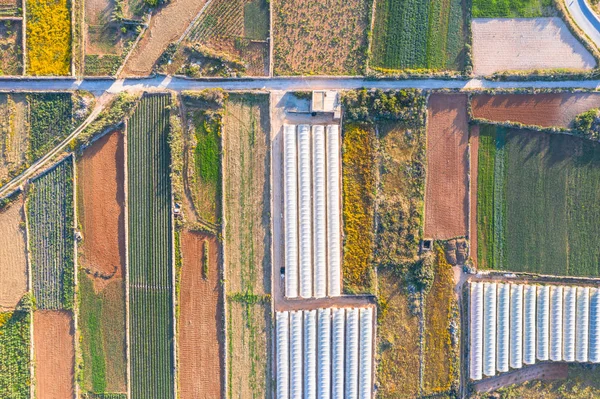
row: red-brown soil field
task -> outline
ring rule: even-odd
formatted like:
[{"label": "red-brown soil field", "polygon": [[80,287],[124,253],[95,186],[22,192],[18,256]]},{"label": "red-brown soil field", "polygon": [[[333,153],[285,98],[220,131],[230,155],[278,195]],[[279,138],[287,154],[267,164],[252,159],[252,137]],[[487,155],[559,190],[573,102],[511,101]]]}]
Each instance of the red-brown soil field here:
[{"label": "red-brown soil field", "polygon": [[473,117],[486,119],[499,122],[517,122],[528,125],[568,127],[577,115],[590,109],[600,107],[600,93],[549,93],[547,94],[500,94],[492,95],[486,94],[474,95],[471,102],[472,106]]},{"label": "red-brown soil field", "polygon": [[470,130],[469,144],[470,148],[470,204],[469,225],[470,229],[469,234],[469,255],[475,266],[477,266],[477,212],[478,164],[479,134],[479,125],[473,125]]},{"label": "red-brown soil field", "polygon": [[[222,381],[223,359],[223,337],[222,326],[223,321],[222,304],[220,298],[221,287],[220,282],[221,277],[219,269],[220,261],[220,244],[214,236],[200,233],[196,233],[185,230],[181,232],[181,245],[183,261],[180,288],[179,351],[179,386],[181,399],[217,398],[222,396],[223,390]],[[209,245],[208,260],[208,275],[204,277],[203,266],[204,245]]]},{"label": "red-brown soil field", "polygon": [[10,205],[0,211],[0,274],[1,278],[0,289],[0,310],[12,310],[27,291],[27,266],[24,222],[23,215],[22,198],[19,198]]},{"label": "red-brown soil field", "polygon": [[35,383],[36,399],[67,399],[74,398],[74,369],[75,363],[74,340],[74,327],[71,313],[66,311],[35,311],[33,321],[34,339]]},{"label": "red-brown soil field", "polygon": [[434,94],[429,97],[427,124],[427,171],[425,205],[425,219],[424,234],[426,238],[443,239],[467,235],[468,213],[468,199],[467,195],[468,187],[468,133],[467,96],[462,94]]},{"label": "red-brown soil field", "polygon": [[122,278],[124,274],[125,254],[124,205],[124,166],[123,134],[117,131],[103,137],[85,150],[82,157],[78,160],[77,177],[79,209],[79,220],[82,226],[83,238],[79,263],[93,279],[95,289],[99,291],[112,281]]}]

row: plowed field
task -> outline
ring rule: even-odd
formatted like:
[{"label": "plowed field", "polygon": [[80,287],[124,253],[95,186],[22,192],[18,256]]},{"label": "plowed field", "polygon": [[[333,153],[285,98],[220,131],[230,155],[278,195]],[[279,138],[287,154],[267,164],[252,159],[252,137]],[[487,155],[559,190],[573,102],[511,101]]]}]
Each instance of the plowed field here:
[{"label": "plowed field", "polygon": [[546,127],[553,126],[568,127],[577,115],[592,108],[600,107],[600,93],[551,93],[547,94],[502,94],[492,95],[484,94],[472,96],[472,109],[474,118],[482,118],[494,121],[502,122],[506,121],[517,122],[529,125],[537,125]]},{"label": "plowed field", "polygon": [[425,218],[424,235],[431,238],[444,239],[467,235],[468,213],[468,156],[467,152],[468,136],[467,97],[462,94],[437,94],[430,97],[428,107],[427,146],[426,150],[428,159],[427,168]]},{"label": "plowed field", "polygon": [[[181,240],[183,263],[180,286],[179,363],[179,386],[181,399],[212,398],[221,397],[223,392],[222,378],[223,362],[223,334],[222,329],[223,305],[220,299],[220,245],[214,236],[184,230],[181,234]],[[208,245],[208,268],[206,277],[203,271],[204,245]]]},{"label": "plowed field", "polygon": [[36,391],[37,399],[69,399],[74,397],[74,365],[75,361],[74,344],[74,330],[71,313],[66,311],[35,311],[33,324],[34,330],[34,352]]},{"label": "plowed field", "polygon": [[25,232],[21,225],[23,222],[22,199],[18,199],[12,204],[6,208],[0,211],[0,276],[2,276],[0,287],[0,309],[13,309],[27,290],[27,266],[25,240]]}]

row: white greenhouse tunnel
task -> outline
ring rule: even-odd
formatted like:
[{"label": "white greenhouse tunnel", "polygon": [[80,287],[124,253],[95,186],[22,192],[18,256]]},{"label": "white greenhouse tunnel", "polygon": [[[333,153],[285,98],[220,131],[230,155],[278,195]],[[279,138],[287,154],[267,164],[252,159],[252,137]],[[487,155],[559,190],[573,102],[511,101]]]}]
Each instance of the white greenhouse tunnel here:
[{"label": "white greenhouse tunnel", "polygon": [[469,327],[469,379],[476,381],[541,361],[557,361],[587,363],[600,363],[600,287],[580,287],[544,284],[517,284],[471,281],[469,289],[470,294]]},{"label": "white greenhouse tunnel", "polygon": [[329,296],[339,296],[341,292],[340,260],[341,254],[341,234],[340,167],[341,159],[340,136],[339,125],[297,125],[284,125],[283,133],[284,203],[284,236],[285,296],[289,298],[321,298]]},{"label": "white greenhouse tunnel", "polygon": [[371,399],[373,394],[374,307],[363,308],[325,308],[314,310],[276,312],[275,336],[276,340],[276,399],[297,399],[311,398],[320,399]]}]

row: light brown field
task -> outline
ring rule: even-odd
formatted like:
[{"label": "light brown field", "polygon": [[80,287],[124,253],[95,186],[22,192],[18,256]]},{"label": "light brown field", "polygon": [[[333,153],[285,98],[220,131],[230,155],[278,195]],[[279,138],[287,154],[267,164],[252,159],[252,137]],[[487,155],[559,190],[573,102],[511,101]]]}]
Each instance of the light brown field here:
[{"label": "light brown field", "polygon": [[478,236],[477,227],[477,205],[478,171],[479,137],[479,125],[473,125],[470,129],[469,145],[470,157],[470,199],[469,222],[470,229],[469,236],[469,256],[476,268],[477,266],[477,240]]},{"label": "light brown field", "polygon": [[367,31],[369,30],[370,11],[369,2],[362,0],[332,0],[326,1],[286,0],[272,0],[273,16],[273,32],[272,39],[274,44],[273,57],[275,75],[358,75],[362,73],[366,60]]},{"label": "light brown field", "polygon": [[85,54],[97,54],[101,55],[108,54],[120,55],[123,49],[125,38],[132,35],[123,34],[120,30],[120,23],[112,21],[112,15],[115,5],[115,0],[89,0],[85,2]]},{"label": "light brown field", "polygon": [[[528,381],[539,380],[549,381],[556,380],[561,380],[568,377],[569,365],[565,363],[547,363],[545,364],[538,364],[531,366],[527,366],[522,369],[513,371],[509,373],[486,379],[474,384],[474,388],[476,392],[491,392],[503,387],[515,384],[520,384]],[[546,397],[539,392],[541,397]]]},{"label": "light brown field", "polygon": [[123,134],[119,132],[114,132],[103,137],[86,149],[77,164],[77,177],[79,220],[81,224],[84,241],[80,247],[81,251],[79,262],[94,282],[95,289],[99,291],[112,281],[123,277],[125,260],[124,199],[124,163]]},{"label": "light brown field", "polygon": [[185,31],[188,26],[204,5],[205,0],[173,0],[153,14],[149,27],[144,36],[137,45],[122,72],[122,76],[144,76],[151,73],[155,64],[169,44],[177,40]]},{"label": "light brown field", "polygon": [[427,144],[426,148],[427,158],[426,190],[424,236],[428,238],[443,239],[468,235],[468,140],[467,96],[463,94],[434,94],[429,97],[427,123]]},{"label": "light brown field", "polygon": [[20,198],[6,208],[0,210],[0,276],[2,276],[0,286],[0,310],[13,310],[27,290],[27,274],[26,241],[26,236],[24,224],[23,203],[21,198]]},{"label": "light brown field", "polygon": [[472,21],[474,73],[478,75],[488,75],[496,72],[512,70],[556,69],[561,68],[577,70],[592,70],[596,65],[595,59],[570,31],[561,18],[546,18],[514,19],[476,19]]},{"label": "light brown field", "polygon": [[26,162],[29,143],[29,137],[26,124],[27,118],[27,104],[25,95],[17,94],[0,94],[0,137],[2,140],[0,143],[0,186],[4,183],[24,166]]},{"label": "light brown field", "polygon": [[[217,398],[223,396],[223,366],[224,335],[222,330],[223,322],[223,305],[221,298],[220,244],[216,238],[211,235],[183,230],[181,234],[181,242],[183,262],[180,286],[179,357],[179,387],[181,399]],[[203,258],[204,244],[209,246],[209,257],[208,276],[203,276]]]},{"label": "light brown field", "polygon": [[75,358],[74,345],[74,327],[71,313],[66,311],[40,311],[34,311],[33,325],[34,333],[35,390],[37,399],[69,399],[74,398],[74,375]]},{"label": "light brown field", "polygon": [[528,125],[568,127],[577,115],[590,109],[600,107],[600,93],[550,93],[546,94],[502,94],[490,95],[486,94],[474,95],[471,100],[473,117],[486,119],[499,122],[517,122]]}]

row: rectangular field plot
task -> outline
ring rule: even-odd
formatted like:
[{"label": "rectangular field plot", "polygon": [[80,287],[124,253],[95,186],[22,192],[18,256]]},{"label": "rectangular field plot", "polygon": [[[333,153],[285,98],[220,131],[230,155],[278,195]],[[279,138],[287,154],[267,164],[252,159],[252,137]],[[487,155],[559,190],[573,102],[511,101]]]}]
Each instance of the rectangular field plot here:
[{"label": "rectangular field plot", "polygon": [[[0,20],[0,47],[2,51],[0,55],[0,75],[7,75],[11,76],[20,75],[23,73],[22,29],[22,22],[17,20]],[[0,17],[2,17],[2,4],[0,1]]]},{"label": "rectangular field plot", "polygon": [[28,274],[27,270],[26,237],[24,222],[24,212],[22,196],[18,196],[12,203],[4,207],[0,208],[0,274],[2,277],[2,282],[0,285],[0,310],[13,310],[17,305],[27,290],[27,282]]},{"label": "rectangular field plot", "polygon": [[73,158],[68,157],[33,181],[30,189],[27,207],[28,217],[29,241],[33,286],[33,291],[38,309],[72,309],[74,298],[74,218],[73,195]]},{"label": "rectangular field plot", "polygon": [[597,243],[600,238],[600,227],[596,222],[600,217],[600,144],[566,135],[538,133],[524,130],[506,129],[488,125],[481,125],[479,138],[477,219],[478,235],[478,265],[484,268],[551,274],[594,277],[599,275],[600,254],[597,249]]},{"label": "rectangular field plot", "polygon": [[31,348],[30,337],[30,329],[31,317],[30,313],[21,311],[13,312],[0,312],[0,397],[4,398],[25,399],[30,399],[30,393],[31,377],[30,372],[30,352]]},{"label": "rectangular field plot", "polygon": [[4,183],[17,173],[26,163],[28,158],[29,141],[28,122],[28,107],[26,95],[20,94],[0,94],[0,137],[4,139],[4,144],[0,150],[0,184]]},{"label": "rectangular field plot", "polygon": [[169,171],[169,148],[167,142],[170,96],[166,94],[144,95],[129,121],[127,137],[129,256],[129,278],[131,390],[133,398],[158,397],[168,399],[174,397],[174,354],[173,337],[172,250],[171,189]]},{"label": "rectangular field plot", "polygon": [[462,0],[443,0],[439,1],[417,0],[378,0],[376,4],[375,21],[373,32],[371,67],[384,72],[407,69],[448,70],[462,70],[464,66],[464,47],[466,39],[463,4]]}]

